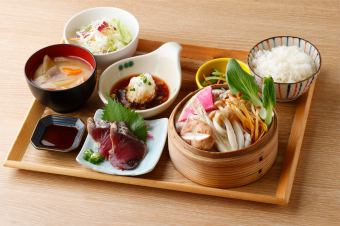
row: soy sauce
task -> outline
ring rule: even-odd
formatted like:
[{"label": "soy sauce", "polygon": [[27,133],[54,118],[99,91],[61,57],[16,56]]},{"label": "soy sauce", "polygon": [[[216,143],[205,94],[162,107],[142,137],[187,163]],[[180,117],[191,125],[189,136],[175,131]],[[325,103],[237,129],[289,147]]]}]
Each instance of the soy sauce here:
[{"label": "soy sauce", "polygon": [[47,126],[43,134],[42,138],[40,142],[43,146],[50,148],[61,149],[67,149],[71,147],[74,142],[75,139],[78,132],[77,128],[71,127],[56,125],[52,125],[54,124]]}]

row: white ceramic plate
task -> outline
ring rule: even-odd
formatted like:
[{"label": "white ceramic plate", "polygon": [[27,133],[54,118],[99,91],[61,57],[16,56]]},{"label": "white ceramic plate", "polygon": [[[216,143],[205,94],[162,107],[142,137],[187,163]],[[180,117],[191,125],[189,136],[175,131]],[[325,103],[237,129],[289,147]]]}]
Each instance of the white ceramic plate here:
[{"label": "white ceramic plate", "polygon": [[[98,144],[94,141],[90,135],[87,135],[86,139],[82,148],[76,158],[76,161],[82,165],[95,171],[108,174],[120,175],[127,176],[135,176],[145,174],[152,171],[158,162],[162,154],[166,139],[167,135],[167,131],[168,119],[166,118],[160,118],[162,119],[150,120],[145,121],[149,127],[149,133],[152,137],[147,139],[147,152],[145,157],[135,169],[129,170],[121,170],[114,167],[107,160],[102,163],[98,165],[93,164],[83,159],[83,154],[86,149],[91,148],[94,152],[98,151]],[[100,119],[103,113],[102,109],[98,109],[95,113],[94,118],[96,119]]]}]

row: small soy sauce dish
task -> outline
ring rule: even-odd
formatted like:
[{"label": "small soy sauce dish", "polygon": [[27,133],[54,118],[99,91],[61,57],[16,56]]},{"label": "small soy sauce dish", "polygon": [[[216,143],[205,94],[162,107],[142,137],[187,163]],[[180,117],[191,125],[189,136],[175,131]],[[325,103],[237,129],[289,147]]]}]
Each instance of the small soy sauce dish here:
[{"label": "small soy sauce dish", "polygon": [[48,150],[60,152],[69,152],[74,150],[78,148],[82,140],[83,135],[85,130],[85,126],[83,122],[79,118],[66,116],[56,115],[49,115],[40,119],[38,123],[32,136],[31,141],[32,145],[37,149]]}]

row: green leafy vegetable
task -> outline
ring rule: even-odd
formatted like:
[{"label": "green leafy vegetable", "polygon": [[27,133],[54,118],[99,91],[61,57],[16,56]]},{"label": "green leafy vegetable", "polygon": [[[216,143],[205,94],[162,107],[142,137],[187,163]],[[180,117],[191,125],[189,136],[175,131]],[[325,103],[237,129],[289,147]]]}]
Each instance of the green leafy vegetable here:
[{"label": "green leafy vegetable", "polygon": [[134,111],[127,108],[126,108],[115,100],[108,98],[108,103],[104,108],[104,112],[102,118],[104,120],[113,122],[114,121],[121,121],[125,122],[132,133],[138,138],[144,141],[146,141],[147,135],[147,127],[144,120],[139,114]]},{"label": "green leafy vegetable", "polygon": [[226,74],[219,71],[219,70],[215,68],[213,72],[212,71],[211,75],[221,77],[225,75]]},{"label": "green leafy vegetable", "polygon": [[97,165],[104,161],[105,160],[104,155],[103,157],[100,153],[96,152],[93,152],[93,150],[89,148],[85,150],[83,156],[84,160],[91,162],[92,164],[96,164]]},{"label": "green leafy vegetable", "polygon": [[250,100],[255,106],[262,106],[262,103],[260,98],[258,94],[258,87],[255,81],[255,78],[243,70],[235,59],[230,59],[227,66],[227,79],[229,87],[233,94],[237,94],[235,93],[240,92],[242,93],[242,98],[246,100]]},{"label": "green leafy vegetable", "polygon": [[120,41],[124,43],[126,46],[130,41],[131,43],[132,37],[130,31],[128,29],[120,20],[116,19],[112,19],[112,23],[117,27],[121,37],[121,39]]},{"label": "green leafy vegetable", "polygon": [[242,98],[250,101],[254,105],[261,108],[260,113],[260,117],[264,120],[267,125],[270,125],[273,115],[273,110],[276,104],[275,90],[274,85],[273,79],[271,77],[267,77],[263,79],[264,84],[263,85],[262,96],[262,100],[258,93],[258,87],[256,83],[255,78],[243,70],[235,59],[230,59],[227,66],[227,81],[230,89],[233,94],[235,94],[239,92],[242,93]]},{"label": "green leafy vegetable", "polygon": [[262,96],[262,100],[263,106],[266,110],[266,115],[265,122],[268,126],[271,123],[273,114],[273,110],[276,104],[276,99],[274,86],[274,82],[272,77],[264,77],[263,79]]},{"label": "green leafy vegetable", "polygon": [[214,68],[212,72],[208,75],[207,76],[203,75],[204,79],[204,81],[202,83],[203,86],[208,86],[214,84],[226,84],[225,73],[220,72],[218,69]]},{"label": "green leafy vegetable", "polygon": [[92,163],[97,165],[101,163],[105,160],[104,156],[103,156],[98,152],[94,152],[96,153],[93,153],[88,161]]},{"label": "green leafy vegetable", "polygon": [[83,156],[84,160],[89,161],[90,158],[93,153],[92,149],[89,148],[85,150]]},{"label": "green leafy vegetable", "polygon": [[112,52],[117,50],[117,46],[116,41],[115,39],[107,39],[107,50],[108,52]]}]

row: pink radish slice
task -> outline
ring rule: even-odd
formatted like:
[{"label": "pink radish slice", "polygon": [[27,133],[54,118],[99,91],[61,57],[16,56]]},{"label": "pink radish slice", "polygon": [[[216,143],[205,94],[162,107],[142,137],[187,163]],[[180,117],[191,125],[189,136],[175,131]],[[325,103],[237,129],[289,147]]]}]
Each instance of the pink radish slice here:
[{"label": "pink radish slice", "polygon": [[183,109],[180,115],[178,120],[179,122],[187,120],[188,116],[196,113],[194,111],[192,108],[190,103],[197,98],[200,102],[206,111],[209,111],[214,109],[213,98],[212,92],[212,88],[213,87],[209,86],[200,91],[190,99]]}]

